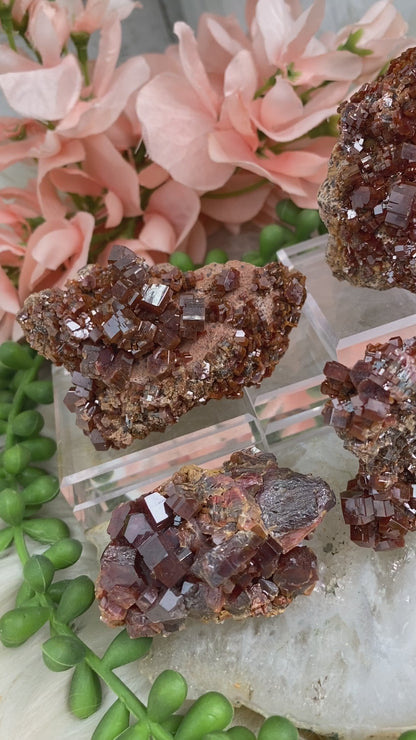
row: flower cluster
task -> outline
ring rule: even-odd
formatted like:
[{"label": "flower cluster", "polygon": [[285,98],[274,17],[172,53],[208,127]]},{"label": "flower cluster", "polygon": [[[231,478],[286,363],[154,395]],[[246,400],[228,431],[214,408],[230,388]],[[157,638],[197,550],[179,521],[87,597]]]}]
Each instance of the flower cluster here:
[{"label": "flower cluster", "polygon": [[[406,24],[389,0],[378,0],[359,22],[336,33],[317,36],[324,14],[324,0],[316,0],[304,11],[297,0],[246,0],[246,32],[234,18],[202,14],[196,34],[183,21],[174,24],[178,42],[163,54],[137,55],[119,65],[123,21],[139,3],[129,0],[1,0],[0,17],[5,42],[0,47],[0,87],[15,116],[0,118],[0,169],[18,170],[19,184],[0,189],[0,341],[19,334],[14,315],[30,292],[63,283],[88,261],[103,260],[114,241],[127,245],[150,262],[165,260],[174,250],[186,251],[195,262],[203,261],[207,237],[221,224],[235,233],[245,221],[269,222],[276,202],[289,196],[300,208],[316,208],[316,192],[326,173],[327,161],[335,139],[337,107],[350,91],[376,75],[388,59],[410,45]],[[88,56],[91,34],[99,35],[98,52],[93,60]],[[22,162],[27,176],[22,179]]]}]

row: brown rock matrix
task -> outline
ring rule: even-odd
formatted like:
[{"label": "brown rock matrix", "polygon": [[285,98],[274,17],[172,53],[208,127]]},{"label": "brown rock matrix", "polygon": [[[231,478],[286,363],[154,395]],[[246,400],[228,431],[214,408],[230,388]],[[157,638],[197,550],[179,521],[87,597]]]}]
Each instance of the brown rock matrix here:
[{"label": "brown rock matrix", "polygon": [[396,286],[416,292],[416,48],[411,48],[392,61],[385,75],[374,82],[366,84],[340,107],[339,139],[330,158],[328,174],[318,196],[321,216],[329,231],[327,261],[337,279],[345,279],[354,284],[383,290]]},{"label": "brown rock matrix", "polygon": [[348,483],[347,490],[340,495],[345,522],[350,525],[351,537],[357,544],[381,550],[403,547],[405,534],[416,529],[416,337],[405,341],[397,337],[384,344],[368,345],[364,357],[350,369],[337,362],[328,362],[324,369],[326,377],[321,390],[331,397],[322,410],[326,423],[332,425],[346,447],[360,459],[358,475]]},{"label": "brown rock matrix", "polygon": [[279,468],[274,456],[252,447],[232,454],[219,470],[206,470],[194,465],[184,466],[159,488],[135,500],[124,503],[114,510],[108,529],[112,541],[103,552],[96,591],[103,621],[112,626],[125,625],[130,637],[165,635],[183,628],[187,616],[219,622],[231,617],[241,619],[250,616],[273,616],[283,611],[296,595],[311,593],[317,578],[317,562],[313,551],[299,543],[312,532],[335,502],[333,492],[322,479]]},{"label": "brown rock matrix", "polygon": [[57,365],[64,365],[72,374],[73,385],[64,402],[76,415],[78,424],[97,449],[126,447],[136,438],[143,438],[153,431],[162,431],[190,409],[211,399],[241,397],[245,385],[255,385],[270,374],[288,347],[290,330],[297,324],[305,297],[304,276],[296,272],[290,274],[284,266],[275,262],[260,268],[247,263],[231,261],[224,265],[211,264],[192,272],[183,272],[168,263],[150,267],[126,247],[114,247],[107,267],[94,265],[84,269],[77,279],[68,282],[65,290],[47,290],[29,297],[18,318],[28,341],[34,348]]}]

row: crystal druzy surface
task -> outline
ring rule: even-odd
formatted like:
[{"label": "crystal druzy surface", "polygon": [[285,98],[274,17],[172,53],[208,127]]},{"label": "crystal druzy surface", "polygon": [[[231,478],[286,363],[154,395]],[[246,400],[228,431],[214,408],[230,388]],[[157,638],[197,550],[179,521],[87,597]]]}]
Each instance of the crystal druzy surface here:
[{"label": "crystal druzy surface", "polygon": [[224,265],[210,264],[195,271],[183,273],[173,265],[165,264],[150,267],[126,247],[114,247],[107,267],[93,265],[81,271],[78,278],[67,283],[65,290],[45,290],[28,298],[18,318],[28,341],[36,350],[58,365],[64,365],[72,374],[73,385],[64,400],[68,408],[76,413],[77,423],[98,449],[127,447],[135,438],[143,438],[153,431],[162,431],[192,407],[212,399],[241,397],[244,386],[257,384],[270,374],[288,347],[290,330],[297,324],[305,297],[304,276],[277,263],[272,263],[260,268],[244,262],[231,261]]},{"label": "crystal druzy surface", "polygon": [[397,337],[384,344],[368,345],[364,357],[350,369],[335,361],[328,362],[324,369],[326,377],[321,390],[330,397],[323,409],[324,418],[335,430],[347,449],[354,453],[359,459],[358,475],[348,483],[347,490],[340,495],[345,522],[350,525],[351,537],[357,544],[381,550],[404,546],[405,533],[416,530],[416,337],[405,341]]},{"label": "crystal druzy surface", "polygon": [[335,276],[355,284],[382,290],[396,286],[416,292],[416,55],[416,48],[410,48],[391,63],[386,73],[374,82],[365,84],[340,109],[339,138],[330,159],[327,178],[320,191],[318,198],[322,218],[329,230],[327,261]]},{"label": "crystal druzy surface", "polygon": [[296,595],[311,593],[317,578],[317,563],[313,550],[299,544],[319,523],[335,502],[333,492],[322,479],[280,468],[272,454],[250,448],[233,454],[220,470],[206,470],[194,465],[184,466],[161,486],[134,501],[123,503],[114,511],[108,529],[111,539],[102,556],[96,592],[103,620],[111,626],[125,625],[131,637],[171,633],[183,627],[187,616],[220,622],[229,617],[240,618],[259,615],[272,616],[284,610]]}]

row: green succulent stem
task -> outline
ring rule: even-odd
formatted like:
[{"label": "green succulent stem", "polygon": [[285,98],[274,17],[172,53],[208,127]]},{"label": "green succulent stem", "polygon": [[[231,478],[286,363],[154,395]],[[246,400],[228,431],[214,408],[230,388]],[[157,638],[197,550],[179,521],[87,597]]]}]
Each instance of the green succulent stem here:
[{"label": "green succulent stem", "polygon": [[21,525],[14,526],[14,542],[17,554],[23,566],[29,559],[30,555],[26,543],[24,533]]}]

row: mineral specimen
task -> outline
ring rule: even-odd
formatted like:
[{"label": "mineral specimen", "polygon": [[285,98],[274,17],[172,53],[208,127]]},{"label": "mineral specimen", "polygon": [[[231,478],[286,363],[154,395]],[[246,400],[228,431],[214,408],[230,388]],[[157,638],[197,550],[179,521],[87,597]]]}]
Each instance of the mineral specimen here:
[{"label": "mineral specimen", "polygon": [[332,426],[344,442],[344,446],[359,458],[358,475],[348,483],[347,490],[340,495],[345,522],[350,525],[351,537],[357,544],[381,550],[404,546],[405,533],[416,529],[416,337],[405,341],[397,337],[384,344],[368,345],[364,357],[350,369],[335,361],[328,362],[323,370],[327,378],[322,385],[322,392],[330,396],[323,409],[325,421]]},{"label": "mineral specimen", "polygon": [[108,529],[111,539],[102,556],[96,592],[103,620],[111,626],[125,625],[131,637],[171,633],[183,627],[187,616],[220,622],[231,616],[238,619],[257,615],[272,616],[284,610],[297,594],[310,594],[317,579],[316,555],[307,547],[299,544],[319,523],[335,501],[332,491],[322,479],[279,468],[274,456],[252,447],[233,454],[220,470],[205,470],[194,465],[184,466],[159,488],[135,500],[121,504],[113,513]]},{"label": "mineral specimen", "polygon": [[72,374],[73,385],[65,399],[66,406],[77,414],[77,423],[98,449],[127,447],[135,438],[143,438],[153,431],[162,431],[192,407],[212,399],[241,397],[244,386],[257,384],[271,373],[288,346],[290,330],[297,324],[305,297],[304,276],[297,272],[289,273],[283,265],[272,263],[260,268],[244,262],[231,261],[224,265],[211,264],[192,272],[183,272],[168,263],[150,267],[126,247],[113,247],[107,268],[96,265],[83,269],[77,279],[68,282],[65,290],[45,290],[28,298],[19,316],[20,323],[30,344],[57,365],[63,364]]},{"label": "mineral specimen", "polygon": [[340,107],[339,138],[330,159],[327,178],[320,191],[318,198],[322,218],[329,230],[327,261],[335,276],[355,284],[382,290],[397,286],[416,293],[416,48],[411,48],[392,61],[386,73],[374,82],[366,84]]}]

